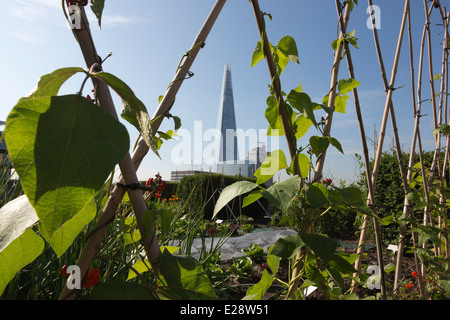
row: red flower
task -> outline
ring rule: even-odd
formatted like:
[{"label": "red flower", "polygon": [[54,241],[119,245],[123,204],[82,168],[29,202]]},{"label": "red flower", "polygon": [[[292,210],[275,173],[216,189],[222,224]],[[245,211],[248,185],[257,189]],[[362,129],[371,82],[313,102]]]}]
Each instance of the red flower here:
[{"label": "red flower", "polygon": [[261,269],[263,270],[268,269],[268,265],[267,262],[263,262],[261,265]]},{"label": "red flower", "polygon": [[410,283],[405,285],[406,289],[411,289],[413,285],[414,284]]},{"label": "red flower", "polygon": [[93,101],[94,100],[90,97],[89,93],[86,97],[89,101]]},{"label": "red flower", "polygon": [[414,276],[414,278],[418,276],[418,273],[417,272],[412,272],[411,274],[413,278]]},{"label": "red flower", "polygon": [[98,268],[94,268],[89,271],[85,281],[83,285],[84,288],[94,286],[100,279],[99,269]]},{"label": "red flower", "polygon": [[88,0],[69,0],[67,1],[68,5],[74,5],[78,4],[79,5],[86,6],[88,4]]},{"label": "red flower", "polygon": [[67,265],[65,265],[62,267],[61,274],[62,272],[62,277],[64,278],[68,278],[69,276],[69,274],[67,272]]},{"label": "red flower", "polygon": [[209,236],[210,234],[210,236],[218,232],[219,231],[215,228],[207,228],[207,232]]},{"label": "red flower", "polygon": [[156,192],[154,196],[157,198],[159,198],[161,197],[161,193],[166,187],[166,182],[162,180],[160,174],[159,176],[159,173],[154,176],[157,178],[149,178],[146,183],[146,187],[149,187],[154,186],[156,190]]}]

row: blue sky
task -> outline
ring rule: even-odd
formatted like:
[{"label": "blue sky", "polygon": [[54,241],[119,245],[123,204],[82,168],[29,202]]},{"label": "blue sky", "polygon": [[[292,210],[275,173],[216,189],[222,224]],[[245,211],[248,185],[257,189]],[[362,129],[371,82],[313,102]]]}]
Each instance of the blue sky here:
[{"label": "blue sky", "polygon": [[[95,44],[101,57],[113,52],[103,69],[114,74],[126,82],[146,105],[150,116],[156,111],[158,96],[164,93],[182,56],[190,47],[214,4],[212,0],[155,0],[151,1],[106,1],[101,31],[87,6]],[[251,6],[248,0],[228,0],[191,69],[195,76],[183,82],[171,114],[181,117],[183,130],[194,133],[194,124],[201,122],[203,131],[216,127],[224,65],[231,64],[237,127],[246,130],[266,130],[268,125],[264,115],[270,79],[265,61],[250,69],[251,56],[259,37]],[[0,15],[3,45],[0,54],[0,94],[2,98],[0,120],[4,120],[17,101],[35,86],[40,76],[63,67],[77,66],[86,67],[78,46],[63,15],[60,0],[13,0],[4,1]],[[316,102],[320,102],[329,89],[333,54],[330,43],[337,38],[337,17],[334,1],[283,0],[279,1],[260,0],[261,10],[272,14],[274,20],[266,23],[269,39],[274,44],[283,36],[290,35],[296,40],[299,52],[300,65],[289,63],[281,78],[283,90],[288,92],[302,83],[304,91]],[[355,29],[359,48],[352,51],[356,79],[362,83],[358,88],[366,133],[373,140],[375,127],[378,136],[386,99],[371,30],[367,28],[367,2],[361,1],[351,15],[348,31]],[[331,135],[341,141],[345,156],[333,148],[328,152],[323,175],[336,179],[353,180],[358,171],[354,158],[355,153],[362,154],[361,141],[352,97],[348,101],[346,114],[335,114]],[[395,86],[406,86],[395,91],[393,98],[403,151],[409,150],[414,122],[412,114],[408,41],[405,37]],[[373,3],[380,7],[381,26],[379,34],[388,80],[391,72],[404,4],[402,0],[380,0]],[[172,170],[192,169],[215,170],[215,166],[202,163],[174,164],[172,152],[178,141],[166,141],[162,147],[161,160],[149,152],[138,171],[139,178],[144,180],[158,172],[168,181]],[[420,40],[424,22],[423,1],[414,0],[412,4],[412,11],[415,71],[417,75]],[[438,12],[434,11],[431,18],[432,24],[434,74],[440,73],[441,65],[443,30]],[[434,150],[431,103],[424,103],[421,124],[423,145],[426,150]],[[425,54],[422,98],[430,99],[430,87],[428,81],[428,58]],[[75,76],[63,88],[61,94],[77,92],[83,79]],[[385,147],[392,147],[392,128],[389,120],[386,130]],[[138,135],[135,128],[123,122],[128,128],[133,146]],[[348,78],[347,66],[344,60],[339,73],[339,79]],[[172,128],[172,122],[165,122],[160,129],[167,130]],[[120,98],[114,96],[118,113],[121,108]],[[279,143],[288,155],[284,138]],[[308,145],[309,134],[299,144]],[[370,156],[374,146],[369,142]],[[442,5],[449,5],[448,0],[443,0]]]}]

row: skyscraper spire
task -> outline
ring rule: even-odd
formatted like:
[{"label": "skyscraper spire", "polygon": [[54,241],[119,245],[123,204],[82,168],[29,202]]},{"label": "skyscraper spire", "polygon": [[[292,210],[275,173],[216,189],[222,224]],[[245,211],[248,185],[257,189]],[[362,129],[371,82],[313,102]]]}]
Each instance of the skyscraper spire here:
[{"label": "skyscraper spire", "polygon": [[229,64],[225,64],[221,99],[219,109],[217,128],[221,132],[219,148],[219,162],[236,162],[238,157],[236,130],[236,122],[235,115],[233,94],[231,74],[231,68]]}]

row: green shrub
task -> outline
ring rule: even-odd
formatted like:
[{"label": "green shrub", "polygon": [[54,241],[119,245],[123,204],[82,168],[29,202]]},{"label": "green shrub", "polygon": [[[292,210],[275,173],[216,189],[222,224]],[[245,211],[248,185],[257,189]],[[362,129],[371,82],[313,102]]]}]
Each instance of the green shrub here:
[{"label": "green shrub", "polygon": [[[390,153],[383,153],[380,159],[380,163],[375,192],[375,201],[377,209],[377,213],[380,218],[392,216],[399,216],[403,210],[405,196],[397,157],[396,153],[393,149]],[[398,223],[393,223],[388,225],[383,225],[381,229],[381,236],[384,243],[397,243],[400,230]],[[430,168],[433,159],[434,151],[423,152],[424,164],[426,168]],[[408,170],[407,166],[409,162],[409,153],[402,153],[405,170]],[[362,172],[360,178],[359,185],[367,186],[365,172]],[[414,165],[420,161],[418,153],[414,156]],[[372,238],[373,234],[372,219],[370,219],[370,227]],[[410,241],[410,236],[408,233],[406,241]],[[441,159],[444,159],[444,154],[441,152]],[[371,171],[373,168],[373,160],[371,163]],[[421,184],[414,187],[420,189]],[[422,211],[416,213],[421,216]]]},{"label": "green shrub", "polygon": [[[210,219],[213,213],[215,204],[220,196],[220,191],[227,186],[232,184],[240,180],[256,181],[256,179],[244,177],[232,176],[227,176],[219,174],[209,173],[204,173],[183,177],[177,186],[176,196],[184,200],[189,199],[186,205],[186,211],[196,211],[200,208],[204,207],[204,214],[205,218]],[[234,217],[231,213],[227,206],[218,213],[218,218],[228,219],[239,218],[240,214],[252,217],[259,217],[265,215],[259,203],[256,202],[246,207],[242,208],[242,202],[246,195],[243,196],[237,197],[229,203],[229,208],[233,211]],[[267,209],[268,202],[261,197],[260,202]]]}]

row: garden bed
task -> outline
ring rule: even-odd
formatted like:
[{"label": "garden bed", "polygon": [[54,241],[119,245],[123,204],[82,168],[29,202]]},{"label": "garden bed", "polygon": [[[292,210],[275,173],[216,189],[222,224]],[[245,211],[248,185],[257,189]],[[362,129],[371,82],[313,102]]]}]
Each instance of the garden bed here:
[{"label": "garden bed", "polygon": [[[266,254],[262,259],[252,260],[251,267],[251,271],[244,275],[236,276],[236,274],[231,275],[224,286],[223,294],[219,294],[219,298],[232,299],[239,300],[245,297],[247,290],[253,285],[260,281],[264,270],[268,268],[266,261]],[[391,266],[395,264],[395,256],[391,250],[386,250],[383,253],[383,259],[384,267],[388,270],[385,276],[388,294],[392,289],[392,285],[394,282],[394,272]],[[414,283],[415,279],[412,275],[415,270],[414,256],[406,253],[403,258],[403,278],[399,283]],[[374,266],[378,265],[377,253],[374,241],[367,241],[362,264],[365,271],[364,266]],[[285,286],[278,281],[274,281],[271,287],[263,297],[262,300],[271,300],[284,299],[285,290]],[[338,252],[349,253],[355,253],[360,239],[354,238],[352,239],[335,239],[338,243]],[[360,299],[371,297],[375,297],[380,293],[380,289],[374,288],[370,289],[365,286],[360,285],[357,290],[357,294]],[[288,261],[283,260],[275,277],[287,283],[290,274]],[[254,232],[262,231],[263,229],[276,228],[269,225],[269,219],[263,218],[252,220]],[[234,260],[230,259],[225,261],[221,261],[220,267],[226,274],[233,266]],[[416,292],[415,286],[410,287],[403,285],[399,291],[410,297]],[[320,290],[316,290],[307,296],[307,300],[319,300],[323,299]],[[350,282],[347,284],[350,289]]]}]

